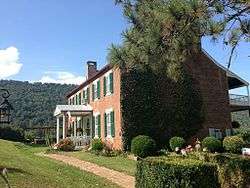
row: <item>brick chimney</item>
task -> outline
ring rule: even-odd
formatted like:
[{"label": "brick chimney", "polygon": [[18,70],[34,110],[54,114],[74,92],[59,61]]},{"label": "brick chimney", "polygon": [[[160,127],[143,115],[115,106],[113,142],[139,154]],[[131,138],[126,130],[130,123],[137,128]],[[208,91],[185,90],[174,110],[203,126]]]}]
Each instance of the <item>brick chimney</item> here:
[{"label": "brick chimney", "polygon": [[88,79],[92,77],[98,72],[97,67],[97,63],[94,61],[87,61],[87,66],[88,70],[87,77]]}]

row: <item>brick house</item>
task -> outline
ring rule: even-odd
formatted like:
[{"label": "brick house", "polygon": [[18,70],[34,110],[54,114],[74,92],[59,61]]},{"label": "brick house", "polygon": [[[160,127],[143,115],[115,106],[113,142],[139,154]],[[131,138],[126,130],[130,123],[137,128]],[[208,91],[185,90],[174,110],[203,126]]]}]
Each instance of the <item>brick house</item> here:
[{"label": "brick house", "polygon": [[[88,61],[87,66],[88,73],[86,81],[67,94],[68,105],[57,105],[54,115],[57,117],[57,142],[62,138],[71,137],[76,145],[81,145],[88,144],[91,138],[101,138],[106,144],[115,149],[122,149],[122,131],[121,94],[121,81],[122,73],[120,69],[107,65],[98,71],[96,62]],[[232,130],[231,123],[231,112],[246,110],[250,110],[249,91],[247,82],[232,72],[217,63],[210,55],[204,51],[190,62],[189,61],[187,66],[190,73],[196,81],[195,83],[200,90],[203,100],[205,119],[201,129],[196,136],[201,137],[209,135],[221,138],[225,135],[230,135]],[[231,95],[228,91],[240,87],[247,87],[248,96]],[[61,121],[62,118],[62,132],[60,127]]]}]

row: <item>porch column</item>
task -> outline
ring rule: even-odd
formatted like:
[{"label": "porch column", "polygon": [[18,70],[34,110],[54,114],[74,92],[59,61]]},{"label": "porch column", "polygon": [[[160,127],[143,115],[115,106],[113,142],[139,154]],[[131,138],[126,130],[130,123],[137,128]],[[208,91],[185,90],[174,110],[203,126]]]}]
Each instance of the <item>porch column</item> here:
[{"label": "porch column", "polygon": [[75,117],[74,130],[74,135],[72,136],[76,137],[76,133],[77,123],[77,116]]},{"label": "porch column", "polygon": [[59,143],[59,135],[60,137],[59,132],[59,127],[60,129],[59,125],[60,127],[59,122],[59,116],[57,116],[57,126],[56,133],[57,143]]},{"label": "porch column", "polygon": [[90,140],[92,138],[93,132],[92,127],[93,129],[92,123],[93,113],[90,113],[90,116],[89,120],[90,126],[89,124],[90,128]]},{"label": "porch column", "polygon": [[66,123],[65,118],[65,114],[63,114],[63,139],[67,138],[66,137],[65,135]]}]

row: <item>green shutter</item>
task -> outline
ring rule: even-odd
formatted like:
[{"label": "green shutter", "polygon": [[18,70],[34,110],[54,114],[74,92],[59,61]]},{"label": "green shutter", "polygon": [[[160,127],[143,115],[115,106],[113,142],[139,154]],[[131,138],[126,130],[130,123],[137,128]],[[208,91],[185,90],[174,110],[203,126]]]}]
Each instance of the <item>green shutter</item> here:
[{"label": "green shutter", "polygon": [[81,100],[82,102],[81,97],[81,93],[79,93],[79,105],[81,105]]},{"label": "green shutter", "polygon": [[82,95],[83,100],[83,104],[86,104],[85,95],[86,97],[86,92],[87,91],[83,90],[83,97]]},{"label": "green shutter", "polygon": [[110,75],[110,87],[109,85],[110,89],[110,92],[113,93],[113,73],[110,73],[109,77]]},{"label": "green shutter", "polygon": [[108,114],[104,113],[105,120],[104,118],[105,125],[104,127],[105,129],[105,137],[107,137],[107,115]]},{"label": "green shutter", "polygon": [[94,99],[94,84],[92,84],[92,99],[94,102],[95,97]]},{"label": "green shutter", "polygon": [[97,118],[98,118],[98,137],[101,138],[101,124],[100,113]]},{"label": "green shutter", "polygon": [[104,96],[106,95],[106,77],[104,76],[103,80],[103,84]]},{"label": "green shutter", "polygon": [[111,125],[111,136],[114,137],[115,137],[115,130],[114,117],[114,111],[112,111],[111,113],[110,111]]},{"label": "green shutter", "polygon": [[90,103],[90,97],[89,86],[87,89],[87,101],[85,102]]},{"label": "green shutter", "polygon": [[92,116],[92,138],[96,137],[95,136],[95,118],[96,117]]},{"label": "green shutter", "polygon": [[98,80],[97,83],[97,98],[100,99],[100,80]]}]

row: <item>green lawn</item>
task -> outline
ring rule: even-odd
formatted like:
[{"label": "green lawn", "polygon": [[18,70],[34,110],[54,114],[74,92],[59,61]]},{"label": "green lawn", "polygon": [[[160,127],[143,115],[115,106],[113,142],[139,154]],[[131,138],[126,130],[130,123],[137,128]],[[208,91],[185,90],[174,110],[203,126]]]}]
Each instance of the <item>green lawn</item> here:
[{"label": "green lawn", "polygon": [[[12,169],[9,173],[9,180],[12,187],[18,188],[22,187],[23,188],[68,188],[101,187],[118,187],[105,179],[92,174],[87,172],[84,172],[78,169],[50,159],[33,155],[35,153],[47,150],[45,147],[33,147],[25,145],[21,143],[17,143],[3,140],[0,139],[0,168],[6,167]],[[0,187],[5,187],[4,180],[0,177]]]},{"label": "green lawn", "polygon": [[134,175],[135,173],[136,165],[136,161],[120,156],[112,157],[107,157],[93,154],[89,152],[82,151],[78,151],[76,152],[63,152],[62,154],[75,157],[82,160],[94,163],[98,165],[103,166],[108,168],[113,169],[117,171],[123,172],[129,175]]}]

